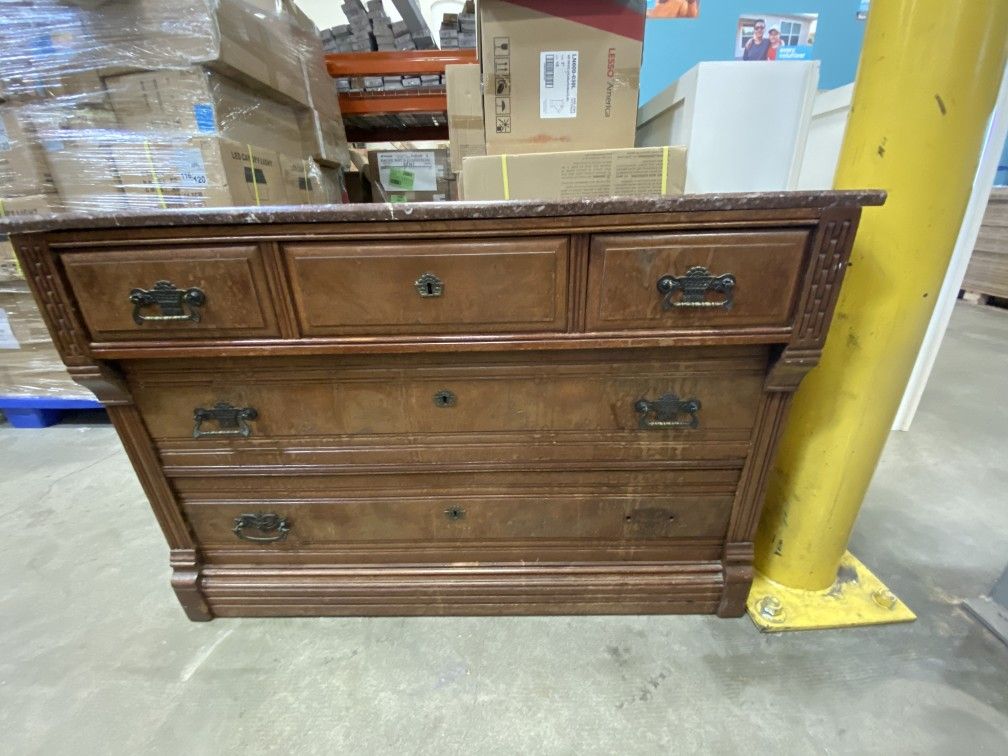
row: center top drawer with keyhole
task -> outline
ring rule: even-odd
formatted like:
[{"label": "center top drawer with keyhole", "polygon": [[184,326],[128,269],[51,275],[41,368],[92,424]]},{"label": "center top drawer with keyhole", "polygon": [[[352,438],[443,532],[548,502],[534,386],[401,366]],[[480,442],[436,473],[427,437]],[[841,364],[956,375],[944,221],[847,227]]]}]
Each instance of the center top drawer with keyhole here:
[{"label": "center top drawer with keyhole", "polygon": [[436,334],[564,331],[568,300],[568,240],[565,236],[542,238],[309,243],[284,245],[283,250],[290,277],[295,309],[304,336]]}]

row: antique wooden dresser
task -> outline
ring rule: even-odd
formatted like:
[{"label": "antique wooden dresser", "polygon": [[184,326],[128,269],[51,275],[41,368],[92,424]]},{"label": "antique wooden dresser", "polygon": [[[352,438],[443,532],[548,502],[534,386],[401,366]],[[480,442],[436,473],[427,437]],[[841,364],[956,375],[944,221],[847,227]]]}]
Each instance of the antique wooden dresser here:
[{"label": "antique wooden dresser", "polygon": [[647,613],[686,612],[741,616],[751,579],[752,543],[767,474],[792,394],[820,354],[863,206],[883,203],[880,192],[819,192],[546,203],[510,202],[200,211],[9,221],[6,227],[70,374],[104,401],[169,544],[173,587],[189,617],[291,615]]}]

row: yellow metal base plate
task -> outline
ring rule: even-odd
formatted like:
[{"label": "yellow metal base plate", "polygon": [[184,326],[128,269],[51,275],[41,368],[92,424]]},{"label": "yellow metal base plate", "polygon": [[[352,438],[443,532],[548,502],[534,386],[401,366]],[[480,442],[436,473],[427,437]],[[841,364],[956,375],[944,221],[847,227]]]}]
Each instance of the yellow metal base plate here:
[{"label": "yellow metal base plate", "polygon": [[828,589],[821,591],[810,591],[786,587],[767,578],[757,570],[747,602],[748,613],[757,627],[764,632],[839,628],[915,621],[916,616],[905,604],[894,596],[879,579],[848,551],[841,559],[836,582]]}]

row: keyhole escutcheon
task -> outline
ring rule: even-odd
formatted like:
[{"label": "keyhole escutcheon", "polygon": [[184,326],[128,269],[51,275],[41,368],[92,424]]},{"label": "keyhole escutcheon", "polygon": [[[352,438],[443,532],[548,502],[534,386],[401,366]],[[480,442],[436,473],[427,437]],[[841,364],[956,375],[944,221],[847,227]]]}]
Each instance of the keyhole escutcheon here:
[{"label": "keyhole escutcheon", "polygon": [[446,408],[455,406],[457,402],[457,398],[455,394],[449,390],[441,390],[435,393],[433,400],[436,406],[442,408]]},{"label": "keyhole escutcheon", "polygon": [[444,289],[444,285],[441,279],[432,273],[427,272],[418,277],[414,283],[415,288],[422,298],[429,298],[442,296]]}]

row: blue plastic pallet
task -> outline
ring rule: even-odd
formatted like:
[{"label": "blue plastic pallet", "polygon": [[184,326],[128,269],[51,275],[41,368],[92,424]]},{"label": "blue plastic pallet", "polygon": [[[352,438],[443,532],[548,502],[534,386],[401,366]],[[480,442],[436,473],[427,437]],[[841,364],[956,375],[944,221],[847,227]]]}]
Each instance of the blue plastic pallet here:
[{"label": "blue plastic pallet", "polygon": [[102,409],[102,404],[95,399],[77,399],[58,397],[38,397],[0,396],[0,410],[14,428],[44,428],[58,423],[66,412],[85,409]]}]

